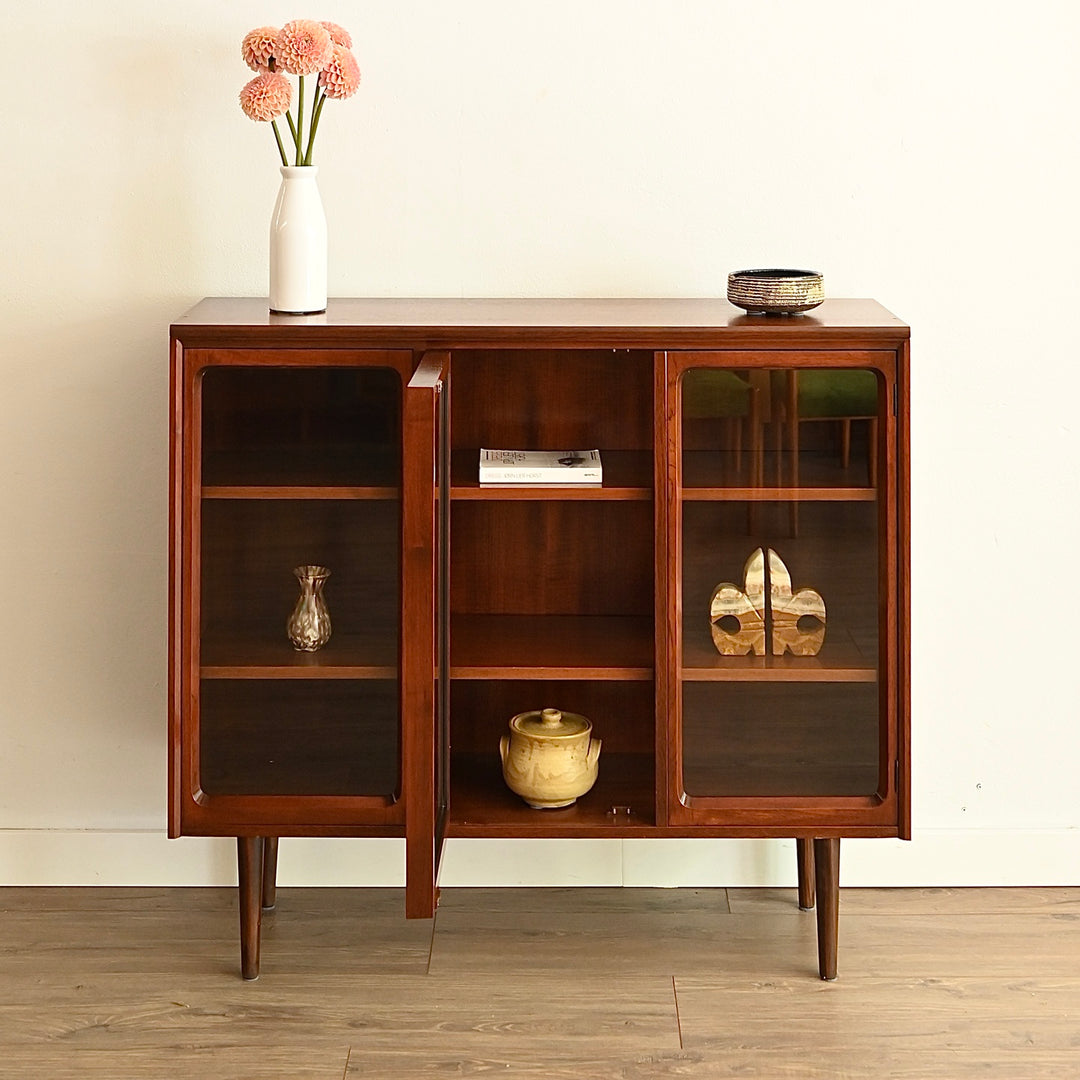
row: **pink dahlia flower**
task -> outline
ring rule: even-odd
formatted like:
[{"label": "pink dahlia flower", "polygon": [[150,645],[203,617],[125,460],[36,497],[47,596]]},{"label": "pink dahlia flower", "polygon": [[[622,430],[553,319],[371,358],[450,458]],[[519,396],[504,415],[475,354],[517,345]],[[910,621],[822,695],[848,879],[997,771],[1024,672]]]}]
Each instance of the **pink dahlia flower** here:
[{"label": "pink dahlia flower", "polygon": [[241,108],[250,119],[257,121],[268,122],[286,113],[291,103],[292,88],[290,82],[282,74],[265,72],[258,75],[244,86],[239,96]]},{"label": "pink dahlia flower", "polygon": [[317,21],[300,19],[289,22],[281,30],[276,40],[274,54],[277,66],[289,73],[302,76],[321,71],[331,57],[334,46],[328,31]]},{"label": "pink dahlia flower", "polygon": [[331,59],[320,74],[319,83],[322,87],[326,96],[333,99],[345,99],[350,97],[356,92],[361,80],[361,74],[358,63],[350,50],[340,45],[334,45]]},{"label": "pink dahlia flower", "polygon": [[274,55],[274,47],[279,31],[276,27],[259,27],[249,32],[243,39],[241,47],[243,60],[251,69],[257,72],[270,71],[269,65]]},{"label": "pink dahlia flower", "polygon": [[334,44],[342,46],[348,49],[352,49],[352,41],[350,33],[339,25],[332,22],[323,21],[321,24],[328,32]]}]

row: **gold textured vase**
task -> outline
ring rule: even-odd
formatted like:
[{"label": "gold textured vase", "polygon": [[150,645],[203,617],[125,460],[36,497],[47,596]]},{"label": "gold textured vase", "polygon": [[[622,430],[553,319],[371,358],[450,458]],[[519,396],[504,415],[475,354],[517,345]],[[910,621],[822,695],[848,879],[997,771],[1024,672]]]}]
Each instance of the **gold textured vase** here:
[{"label": "gold textured vase", "polygon": [[292,570],[300,584],[301,593],[296,605],[287,622],[288,636],[296,651],[315,652],[325,645],[331,636],[331,620],[323,593],[324,583],[331,573],[327,568],[315,565],[301,565]]}]

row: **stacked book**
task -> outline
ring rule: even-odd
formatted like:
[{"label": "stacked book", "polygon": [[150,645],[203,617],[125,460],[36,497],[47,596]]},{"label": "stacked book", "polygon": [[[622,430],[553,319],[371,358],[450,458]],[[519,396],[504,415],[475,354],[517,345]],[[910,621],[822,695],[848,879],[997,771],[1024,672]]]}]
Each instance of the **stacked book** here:
[{"label": "stacked book", "polygon": [[510,485],[516,484],[546,486],[572,484],[598,485],[603,481],[599,450],[571,450],[541,451],[480,449],[479,480],[481,485],[487,484]]}]

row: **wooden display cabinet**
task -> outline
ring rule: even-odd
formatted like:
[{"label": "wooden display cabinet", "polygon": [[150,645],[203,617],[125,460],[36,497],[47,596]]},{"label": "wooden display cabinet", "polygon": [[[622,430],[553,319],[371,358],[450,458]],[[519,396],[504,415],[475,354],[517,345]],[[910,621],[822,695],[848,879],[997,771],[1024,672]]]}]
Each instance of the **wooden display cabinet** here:
[{"label": "wooden display cabinet", "polygon": [[[170,834],[238,837],[242,974],[258,975],[260,908],[272,905],[279,836],[404,836],[407,916],[431,917],[444,837],[796,837],[800,905],[818,907],[820,975],[835,977],[840,837],[910,835],[908,663],[908,328],[872,301],[830,301],[804,317],[745,316],[721,300],[335,300],[323,317],[269,316],[264,300],[205,300],[172,327]],[[503,784],[497,747],[511,715],[550,705],[589,716],[604,744],[596,786],[569,808],[534,811]],[[711,636],[710,595],[721,581],[740,586],[747,557],[758,548],[783,558],[795,587],[817,590],[826,606],[824,643],[815,656],[773,654],[776,595],[763,608],[764,655],[721,655]],[[600,449],[605,479],[599,487],[480,486],[479,448]],[[315,654],[293,651],[284,628],[297,594],[292,567],[314,561],[330,568],[331,642]]]}]

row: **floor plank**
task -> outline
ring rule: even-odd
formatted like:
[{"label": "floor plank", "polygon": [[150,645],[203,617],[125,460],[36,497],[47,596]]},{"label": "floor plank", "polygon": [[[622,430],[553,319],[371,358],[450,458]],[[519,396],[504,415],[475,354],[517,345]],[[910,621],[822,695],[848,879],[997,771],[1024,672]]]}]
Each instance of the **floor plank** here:
[{"label": "floor plank", "polygon": [[397,1052],[354,1053],[349,1062],[346,1080],[377,1077],[386,1080],[430,1080],[433,1076],[488,1077],[492,1075],[540,1080],[642,1080],[671,1077],[715,1077],[733,1075],[726,1071],[716,1072],[700,1053],[665,1051],[643,1054],[622,1054],[609,1052],[573,1053],[556,1044],[543,1053],[511,1046],[497,1048],[488,1055],[462,1055],[450,1047],[443,1051],[403,1049]]},{"label": "floor plank", "polygon": [[557,888],[450,888],[441,890],[439,913],[461,911],[475,912],[480,907],[483,911],[516,914],[585,913],[610,915],[664,913],[676,916],[689,913],[708,914],[730,914],[728,890],[720,888],[673,888],[563,887]]},{"label": "floor plank", "polygon": [[792,890],[447,889],[435,921],[405,921],[400,890],[280,890],[278,910],[265,921],[261,980],[244,984],[238,973],[236,893],[231,889],[0,889],[0,1080],[190,1076],[205,1080],[325,1080],[485,1075],[584,1080],[729,1077],[829,1080],[887,1076],[896,1080],[1056,1080],[1080,1073],[1080,890],[843,890],[839,981],[827,985],[816,977],[815,915],[798,911]]},{"label": "floor plank", "polygon": [[238,980],[183,976],[164,982],[157,976],[103,975],[76,984],[40,979],[23,1000],[0,1004],[0,1047],[53,1044],[74,1049],[180,1047],[197,1043],[210,1047],[257,1041],[269,1030],[277,1042],[316,1046],[361,1045],[368,1048],[393,1049],[403,1044],[438,1046],[453,1039],[462,1044],[504,1042],[543,1049],[555,1041],[566,1047],[585,1041],[597,1045],[618,1044],[625,1049],[680,1048],[674,991],[670,978],[601,980],[582,973],[572,979],[509,972],[494,978],[474,977],[384,976],[362,980],[340,975],[287,975],[246,984]]},{"label": "floor plank", "polygon": [[[915,978],[995,977],[1018,978],[1032,977],[1071,978],[1080,971],[1080,916],[1063,914],[941,915],[841,916],[839,937],[840,973]],[[738,916],[748,921],[768,917]]]},{"label": "floor plank", "polygon": [[[0,966],[3,970],[33,972],[44,964],[86,973],[115,971],[235,974],[239,968],[238,919],[236,890],[180,890],[131,890],[127,898],[110,889],[101,898],[85,894],[72,900],[39,895],[39,908],[6,894],[16,890],[0,890],[4,934],[0,942]],[[433,921],[404,918],[401,890],[323,889],[279,889],[277,910],[263,916],[262,971],[424,974],[427,968]]]},{"label": "floor plank", "polygon": [[[104,975],[82,985],[38,987],[25,1003],[0,1005],[0,1062],[11,1061],[30,1071],[11,1075],[78,1075],[127,1077],[161,1075],[221,1076],[342,1077],[347,1055],[354,1064],[351,1075],[364,1075],[372,1060],[407,1069],[425,1060],[438,1072],[449,1062],[496,1060],[508,1054],[539,1063],[563,1059],[633,1060],[658,1052],[677,1053],[680,1044],[673,986],[670,979],[545,978],[519,972],[489,979],[389,975],[360,980],[342,975],[288,976],[245,984],[237,980],[182,977],[163,996],[157,976]],[[205,1054],[213,1057],[213,1070],[193,1068]],[[45,1067],[54,1061],[61,1067],[56,1073]],[[237,1050],[250,1047],[250,1061]],[[175,1071],[172,1062],[192,1071]]]},{"label": "floor plank", "polygon": [[[593,971],[614,974],[708,975],[722,970],[766,978],[802,977],[817,967],[815,914],[785,907],[782,914],[680,912],[677,918],[661,908],[644,913],[613,914],[599,905],[515,913],[475,896],[473,906],[439,908],[431,959],[431,971],[497,972],[504,965],[553,973],[584,960]],[[1080,951],[1080,916],[1049,905],[1047,913],[892,915],[885,924],[880,915],[841,913],[838,969],[868,975],[922,978],[967,975],[1021,977],[1035,970],[1046,977],[1075,975]]]},{"label": "floor plank", "polygon": [[811,1045],[817,1050],[847,1051],[854,1056],[875,1055],[885,1048],[942,1052],[999,1050],[1013,1052],[1080,1050],[1080,975],[1067,979],[938,978],[926,979],[884,979],[855,975],[830,983],[811,980],[759,981],[683,978],[675,979],[683,1044],[686,1049],[722,1049],[729,1052],[752,1050],[798,1052]]},{"label": "floor plank", "polygon": [[87,1052],[58,1051],[55,1047],[21,1047],[5,1052],[0,1062],[0,1080],[146,1080],[169,1077],[197,1080],[294,1080],[342,1080],[349,1058],[348,1049],[322,1050],[291,1046],[283,1047],[263,1043],[238,1047],[212,1047],[192,1046],[164,1049],[105,1049]]},{"label": "floor plank", "polygon": [[[1008,914],[1015,913],[1038,914],[1080,914],[1080,887],[1051,887],[1047,888],[932,888],[906,889],[844,888],[840,893],[841,915],[872,914],[926,915],[947,914]],[[737,914],[798,913],[796,888],[728,889],[731,912]]]},{"label": "floor plank", "polygon": [[813,916],[801,920],[691,912],[673,916],[665,910],[642,914],[568,910],[519,914],[481,909],[438,912],[430,966],[432,972],[496,973],[505,969],[552,974],[583,967],[591,972],[611,976],[637,974],[667,975],[686,974],[708,975],[720,971],[766,972],[771,977],[798,977],[816,973],[816,931]]},{"label": "floor plank", "polygon": [[1077,1080],[1077,1056],[1075,1052],[1034,1052],[1007,1061],[987,1053],[953,1052],[939,1056],[901,1050],[881,1052],[869,1060],[856,1060],[850,1053],[822,1052],[807,1048],[796,1054],[777,1052],[742,1052],[726,1054],[692,1050],[627,1057],[593,1056],[575,1057],[557,1053],[545,1059],[511,1050],[497,1057],[460,1059],[453,1056],[403,1051],[351,1056],[346,1080],[377,1077],[386,1080],[429,1080],[437,1076],[486,1077],[495,1075],[532,1080],[714,1080],[733,1077],[747,1080],[974,1080]]}]

